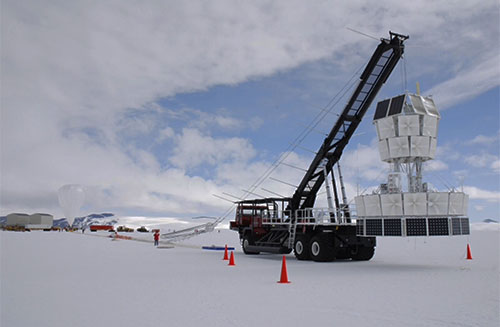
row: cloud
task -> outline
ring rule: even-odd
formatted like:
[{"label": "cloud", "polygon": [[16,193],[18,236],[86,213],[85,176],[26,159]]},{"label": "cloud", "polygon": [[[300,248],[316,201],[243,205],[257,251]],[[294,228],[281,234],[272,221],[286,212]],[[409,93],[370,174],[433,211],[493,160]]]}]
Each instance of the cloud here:
[{"label": "cloud", "polygon": [[196,109],[184,107],[180,109],[174,109],[164,108],[160,106],[159,110],[165,114],[170,119],[184,123],[191,127],[204,130],[232,130],[243,129],[245,126],[244,122],[240,119],[233,117],[224,109],[220,109],[215,113],[209,113]]},{"label": "cloud", "polygon": [[440,160],[432,160],[425,163],[425,170],[430,171],[437,171],[446,170],[448,169],[448,165],[442,161]]},{"label": "cloud", "polygon": [[464,159],[466,163],[474,167],[481,168],[488,167],[495,168],[499,159],[498,155],[494,155],[487,153],[481,153],[483,154],[473,155],[469,155]]},{"label": "cloud", "polygon": [[452,144],[444,144],[446,145],[441,145],[437,147],[436,153],[436,157],[439,158],[445,158],[449,160],[457,160],[461,158],[462,156],[461,154],[457,149],[456,145]]},{"label": "cloud", "polygon": [[485,200],[491,202],[500,202],[500,192],[496,191],[492,191],[484,190],[474,186],[464,186],[464,192],[469,195],[470,199]]},{"label": "cloud", "polygon": [[[329,3],[295,1],[279,2],[148,2],[98,1],[66,3],[4,0],[1,12],[1,120],[0,125],[1,212],[22,210],[27,207],[57,210],[56,188],[67,183],[83,184],[89,192],[87,209],[111,208],[124,211],[156,212],[164,214],[200,212],[223,208],[226,204],[210,196],[225,189],[236,190],[261,172],[269,163],[257,157],[258,150],[250,139],[236,135],[248,122],[232,108],[219,107],[208,112],[202,100],[197,108],[171,109],[161,104],[163,99],[173,99],[180,94],[206,90],[219,85],[234,85],[285,72],[308,63],[337,62],[326,71],[339,73],[336,79],[344,81],[343,75],[354,70],[365,61],[375,42],[345,30],[346,25],[360,28],[378,36],[386,35],[389,28],[411,34],[413,40],[428,45],[413,57],[417,66],[424,61],[438,75],[444,65],[448,74],[437,81],[436,90],[447,94],[443,101],[450,103],[450,90],[455,87],[469,97],[489,89],[496,70],[486,71],[488,64],[494,64],[496,49],[490,42],[495,39],[495,20],[488,19],[497,8],[496,1],[459,1],[453,5],[433,1],[405,3],[396,1]],[[352,171],[359,171],[364,179],[374,180],[383,169],[376,150],[361,146],[344,159],[346,175],[354,178]],[[276,176],[293,182],[300,179],[300,173],[279,167]],[[249,119],[249,129],[261,127],[266,116],[260,112]],[[214,176],[192,173],[204,165],[216,171]],[[474,90],[464,90],[464,77],[477,82]],[[295,163],[304,167],[309,163],[298,155]],[[289,188],[281,184],[276,190],[289,195]],[[447,56],[434,55],[444,49],[449,52]],[[353,158],[361,159],[355,164],[350,163]],[[480,52],[482,64],[476,64]],[[438,58],[430,65],[429,58]]]},{"label": "cloud", "polygon": [[475,204],[474,209],[477,211],[483,211],[485,207],[484,206],[476,205]]},{"label": "cloud", "polygon": [[388,171],[389,165],[381,160],[378,148],[378,140],[373,138],[369,145],[363,145],[359,144],[354,150],[346,150],[341,160],[342,171],[346,178],[359,180],[359,178],[372,182],[375,181],[379,182],[386,179],[385,173]]},{"label": "cloud", "polygon": [[455,76],[437,85],[424,93],[433,95],[434,100],[439,104],[440,111],[465,101],[494,88],[500,86],[500,55],[497,53],[485,58],[479,58],[478,62],[465,69]]},{"label": "cloud", "polygon": [[[273,162],[259,161],[259,160],[244,164],[237,161],[224,163],[217,166],[217,180],[223,181],[229,192],[240,197],[251,198],[255,198],[256,194],[248,194],[247,190],[264,196],[277,196],[273,193],[277,193],[285,197],[291,197],[296,188],[292,185],[298,186],[304,175],[303,170],[294,168],[307,168],[312,158],[302,156],[294,152],[283,152],[276,156]],[[282,161],[285,164],[277,164]]]},{"label": "cloud", "polygon": [[500,137],[500,133],[492,136],[478,135],[474,138],[466,143],[468,145],[489,145],[499,141]]},{"label": "cloud", "polygon": [[257,117],[252,117],[249,122],[249,125],[252,130],[258,130],[264,123],[264,119],[261,118],[261,117],[255,116]]},{"label": "cloud", "polygon": [[499,173],[500,173],[500,159],[496,159],[498,160],[493,161],[490,166],[490,167],[494,172]]},{"label": "cloud", "polygon": [[168,139],[172,138],[175,134],[175,131],[170,127],[166,127],[162,129],[161,129],[158,135],[157,141],[160,143],[167,139]]},{"label": "cloud", "polygon": [[185,128],[177,139],[175,148],[173,150],[173,154],[170,158],[170,162],[176,166],[182,168],[192,168],[201,165],[212,165],[221,164],[227,160],[236,161],[241,161],[246,162],[255,156],[256,152],[248,140],[240,138],[232,138],[216,139],[210,136],[203,135],[199,130],[189,128]]}]

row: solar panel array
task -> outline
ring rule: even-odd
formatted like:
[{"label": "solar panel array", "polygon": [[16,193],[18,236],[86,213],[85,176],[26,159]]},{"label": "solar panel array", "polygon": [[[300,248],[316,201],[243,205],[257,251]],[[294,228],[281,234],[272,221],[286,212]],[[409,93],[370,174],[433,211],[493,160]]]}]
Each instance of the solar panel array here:
[{"label": "solar panel array", "polygon": [[381,236],[383,235],[382,230],[382,220],[380,219],[368,219],[370,220],[366,220],[366,232],[368,235],[377,236]]},{"label": "solar panel array", "polygon": [[441,236],[466,235],[470,234],[469,218],[456,218],[434,217],[432,218],[389,218],[383,219],[379,218],[369,219],[357,219],[356,231],[358,236]]},{"label": "solar panel array", "polygon": [[[377,120],[388,116],[397,115],[403,112],[405,102],[406,94],[404,94],[392,98],[383,100],[378,103],[375,112],[373,120]],[[439,112],[435,105],[433,99],[429,97],[423,97],[419,95],[412,94],[408,94],[410,101],[407,102],[410,106],[406,108],[409,112],[416,113],[422,115],[428,115],[440,118]]]},{"label": "solar panel array", "polygon": [[386,117],[388,108],[389,107],[390,99],[386,99],[378,103],[376,109],[374,117],[374,120]]},{"label": "solar panel array", "polygon": [[402,220],[400,219],[385,219],[383,220],[384,226],[384,235],[387,236],[402,236]]},{"label": "solar panel array", "polygon": [[360,219],[359,218],[356,222],[356,234],[359,235],[364,235],[364,221]]},{"label": "solar panel array", "polygon": [[467,218],[461,218],[461,231],[462,235],[469,235],[470,233],[470,228],[469,219]]},{"label": "solar panel array", "polygon": [[461,218],[452,218],[452,235],[461,235]]},{"label": "solar panel array", "polygon": [[391,103],[389,113],[390,117],[392,115],[400,114],[402,111],[404,103],[405,95],[399,95],[401,96],[394,97],[391,99]]},{"label": "solar panel array", "polygon": [[449,222],[447,218],[429,218],[428,222],[429,228],[429,236],[449,235]]},{"label": "solar panel array", "polygon": [[385,117],[399,114],[402,112],[405,101],[406,94],[404,94],[386,100],[380,101],[377,105],[374,116],[374,120],[380,119]]},{"label": "solar panel array", "polygon": [[426,219],[424,218],[415,218],[413,219],[407,219],[406,222],[407,232],[407,236],[427,236],[427,228]]}]

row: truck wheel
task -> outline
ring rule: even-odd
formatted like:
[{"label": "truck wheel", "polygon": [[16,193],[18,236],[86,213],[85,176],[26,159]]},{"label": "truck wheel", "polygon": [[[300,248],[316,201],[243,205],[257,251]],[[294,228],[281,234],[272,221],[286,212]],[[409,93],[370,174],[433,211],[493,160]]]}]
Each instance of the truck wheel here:
[{"label": "truck wheel", "polygon": [[248,255],[260,254],[259,253],[261,252],[257,252],[248,250],[248,246],[253,245],[253,240],[250,235],[249,236],[248,234],[244,236],[242,243],[242,248],[244,253]]},{"label": "truck wheel", "polygon": [[297,237],[294,244],[294,253],[295,257],[299,260],[311,260],[310,251],[309,238],[304,235],[299,235],[301,236],[297,236]]},{"label": "truck wheel", "polygon": [[333,261],[335,258],[335,252],[334,247],[330,239],[325,235],[319,235],[312,238],[310,244],[310,251],[311,257],[314,261],[321,262]]},{"label": "truck wheel", "polygon": [[353,260],[358,261],[367,261],[371,259],[373,257],[375,249],[372,247],[358,246],[356,250],[352,252],[351,256]]},{"label": "truck wheel", "polygon": [[342,260],[351,259],[351,253],[348,249],[344,248],[343,249],[339,249],[336,254],[335,259]]}]

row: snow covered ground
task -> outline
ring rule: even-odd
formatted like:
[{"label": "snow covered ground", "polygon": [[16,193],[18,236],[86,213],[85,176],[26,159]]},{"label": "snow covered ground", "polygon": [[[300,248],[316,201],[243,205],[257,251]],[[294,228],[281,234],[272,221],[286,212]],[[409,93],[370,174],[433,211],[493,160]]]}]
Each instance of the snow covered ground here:
[{"label": "snow covered ground", "polygon": [[[292,254],[287,256],[288,274],[291,284],[279,284],[282,256],[263,254],[256,256],[243,256],[236,232],[222,230],[189,239],[174,248],[157,249],[153,247],[151,234],[142,234],[149,242],[122,240],[113,241],[104,233],[33,232],[29,233],[0,232],[1,275],[0,322],[1,327],[31,326],[307,326],[500,326],[499,280],[499,230],[482,227],[474,229],[470,237],[402,238],[379,238],[375,257],[369,262],[342,262],[320,263],[296,261]],[[222,258],[223,252],[200,250],[201,245],[223,245],[235,246],[236,266],[230,268]],[[467,241],[471,244],[473,260],[465,260]]]}]

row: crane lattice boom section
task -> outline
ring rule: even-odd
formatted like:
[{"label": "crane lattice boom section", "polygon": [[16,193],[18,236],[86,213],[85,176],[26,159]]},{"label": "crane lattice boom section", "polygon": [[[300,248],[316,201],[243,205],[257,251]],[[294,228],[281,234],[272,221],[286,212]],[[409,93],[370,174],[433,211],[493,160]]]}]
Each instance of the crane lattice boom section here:
[{"label": "crane lattice boom section", "polygon": [[313,208],[317,194],[325,179],[322,162],[327,159],[326,169],[329,174],[333,167],[339,160],[345,147],[348,143],[372,102],[402,56],[404,51],[404,47],[403,42],[409,37],[402,35],[390,32],[390,39],[382,39],[360,77],[360,81],[336,123],[323,143],[298,187],[295,192],[290,203],[290,210],[293,212],[298,209]]}]

